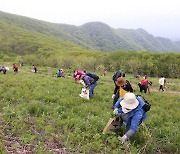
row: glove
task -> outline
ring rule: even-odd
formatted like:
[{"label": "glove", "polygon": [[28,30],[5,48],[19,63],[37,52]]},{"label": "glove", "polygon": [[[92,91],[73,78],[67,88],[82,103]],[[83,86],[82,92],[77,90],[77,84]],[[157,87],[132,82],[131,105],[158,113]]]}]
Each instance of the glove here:
[{"label": "glove", "polygon": [[123,144],[128,140],[128,137],[125,135],[123,135],[122,139],[121,137],[122,141],[122,145]]},{"label": "glove", "polygon": [[115,108],[113,112],[114,115],[118,115],[119,113],[118,112],[118,108]]},{"label": "glove", "polygon": [[112,96],[112,99],[114,99],[115,95],[114,93]]}]

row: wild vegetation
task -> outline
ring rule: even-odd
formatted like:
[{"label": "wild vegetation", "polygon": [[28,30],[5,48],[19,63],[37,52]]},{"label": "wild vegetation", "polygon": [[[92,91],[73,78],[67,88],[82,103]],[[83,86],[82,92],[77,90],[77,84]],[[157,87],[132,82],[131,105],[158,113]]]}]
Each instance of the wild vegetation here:
[{"label": "wild vegetation", "polygon": [[[56,78],[54,73],[58,70],[52,68],[40,67],[38,74],[32,73],[31,70],[31,66],[25,66],[20,68],[19,74],[14,74],[12,70],[8,71],[6,75],[0,74],[0,124],[0,135],[1,139],[0,144],[0,149],[1,153],[9,151],[10,152],[24,149],[25,151],[42,152],[54,152],[58,149],[66,148],[66,152],[79,153],[137,153],[179,153],[180,141],[179,131],[180,123],[179,124],[180,117],[179,113],[180,105],[179,95],[180,91],[179,86],[179,79],[167,79],[167,86],[165,92],[157,92],[158,88],[158,78],[148,77],[153,83],[153,87],[151,87],[151,93],[142,95],[152,104],[152,108],[148,113],[148,117],[144,123],[139,129],[136,135],[125,145],[121,145],[120,135],[125,131],[124,128],[115,133],[106,134],[102,134],[103,129],[109,119],[112,115],[112,100],[111,96],[113,91],[112,73],[108,72],[107,76],[100,78],[93,98],[89,101],[79,97],[79,94],[82,86],[74,81],[72,77],[73,70],[65,70],[66,74],[66,78]],[[132,74],[128,74],[127,78],[132,84],[136,94],[139,94],[139,90],[137,86],[139,80],[134,78]],[[100,72],[96,72],[99,76],[100,76]]]},{"label": "wild vegetation", "polygon": [[[16,16],[0,12],[0,65],[10,66],[10,70],[6,75],[0,74],[0,152],[4,153],[8,151],[16,153],[24,150],[38,153],[47,152],[51,153],[56,152],[89,153],[156,153],[178,153],[180,145],[180,137],[178,133],[180,125],[179,121],[180,117],[179,113],[180,105],[179,95],[180,91],[179,87],[180,67],[180,53],[171,52],[167,53],[138,51],[129,51],[103,52],[86,49],[97,49],[93,45],[98,45],[97,50],[106,49],[110,51],[115,46],[102,38],[106,36],[116,39],[114,32],[109,26],[99,23],[95,27],[100,26],[95,33],[92,34],[94,23],[88,24],[81,27],[87,33],[83,33],[77,26],[59,25],[53,24],[24,17]],[[112,115],[112,101],[111,97],[113,90],[112,74],[116,70],[124,68],[127,74],[127,78],[132,84],[136,94],[138,94],[139,90],[136,84],[140,81],[132,76],[139,74],[142,75],[147,74],[153,85],[151,93],[143,96],[152,103],[152,109],[148,114],[148,118],[140,128],[137,134],[126,145],[120,145],[120,135],[123,135],[124,127],[118,133],[102,134],[102,131],[107,122]],[[88,71],[96,72],[99,76],[103,70],[107,70],[108,75],[100,78],[93,99],[89,101],[83,99],[79,97],[81,86],[73,81],[72,74],[74,69],[85,69]],[[165,93],[158,92],[158,77],[164,75],[168,82]],[[26,66],[20,67],[19,74],[14,74],[11,68],[13,63],[18,63],[22,60]],[[57,79],[54,74],[61,68],[65,69],[66,78]],[[117,32],[120,36],[132,38],[137,36],[127,31],[131,34],[125,36],[125,32]],[[37,74],[31,72],[33,64],[37,65],[38,70]],[[121,44],[131,47],[127,42],[120,40]],[[104,41],[110,48],[106,48],[99,40]],[[146,33],[140,28],[137,33]],[[91,34],[94,42],[90,39],[89,34]],[[101,35],[102,31],[99,30],[107,31]],[[171,43],[167,39],[166,44]],[[142,48],[138,45],[137,49]]]}]

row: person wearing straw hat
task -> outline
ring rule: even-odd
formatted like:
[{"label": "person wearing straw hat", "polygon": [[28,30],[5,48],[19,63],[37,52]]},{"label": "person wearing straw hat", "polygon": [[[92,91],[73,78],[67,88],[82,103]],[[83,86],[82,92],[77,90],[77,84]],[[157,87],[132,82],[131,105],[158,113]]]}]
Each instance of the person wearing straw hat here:
[{"label": "person wearing straw hat", "polygon": [[125,78],[119,77],[116,82],[116,84],[119,88],[119,90],[117,91],[115,96],[113,100],[113,107],[112,107],[113,109],[116,102],[117,102],[119,98],[121,98],[128,92],[133,92],[133,89],[129,81],[124,79]]},{"label": "person wearing straw hat", "polygon": [[146,112],[143,108],[143,107],[145,104],[144,100],[141,97],[137,96],[136,97],[134,93],[126,93],[123,98],[119,99],[116,103],[114,107],[114,109],[113,114],[117,116],[118,115],[121,119],[120,125],[122,126],[123,122],[126,126],[126,131],[127,131],[122,137],[122,143],[125,143],[130,137],[134,135],[137,130],[139,126],[146,117]]}]

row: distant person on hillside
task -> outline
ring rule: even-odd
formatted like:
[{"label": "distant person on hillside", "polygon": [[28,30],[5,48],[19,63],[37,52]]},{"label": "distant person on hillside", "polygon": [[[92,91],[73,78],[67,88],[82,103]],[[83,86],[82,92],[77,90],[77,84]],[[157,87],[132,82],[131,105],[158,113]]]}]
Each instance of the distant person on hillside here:
[{"label": "distant person on hillside", "polygon": [[114,82],[115,88],[114,87],[114,92],[112,96],[112,98],[114,98],[118,90],[119,90],[119,86],[116,85],[116,82],[119,77],[125,77],[125,73],[124,69],[121,69],[116,72],[114,74],[112,78]]},{"label": "distant person on hillside", "polygon": [[15,73],[18,73],[18,66],[15,62],[13,65],[13,69]]},{"label": "distant person on hillside", "polygon": [[119,77],[116,82],[116,84],[119,88],[119,90],[117,90],[116,94],[113,100],[113,107],[111,108],[114,108],[115,103],[119,100],[117,99],[124,97],[125,94],[129,92],[133,92],[133,89],[129,81],[124,79],[125,78]]},{"label": "distant person on hillside", "polygon": [[152,85],[152,82],[148,81],[147,76],[146,74],[143,78],[143,80],[142,80],[138,83],[139,89],[140,87],[140,92],[144,91],[145,94],[147,91],[148,90],[150,94],[150,90],[149,85]]},{"label": "distant person on hillside", "polygon": [[3,74],[6,74],[7,70],[5,66],[2,66],[0,69],[0,73],[2,70]]},{"label": "distant person on hillside", "polygon": [[114,107],[113,115],[118,116],[121,118],[120,125],[121,127],[124,123],[126,127],[126,132],[122,137],[122,144],[124,144],[128,139],[134,135],[142,121],[146,119],[146,111],[144,108],[145,103],[141,96],[137,96],[137,98],[134,93],[126,93],[123,98],[119,99],[116,103]]},{"label": "distant person on hillside", "polygon": [[102,76],[106,76],[107,72],[105,69],[102,73]]},{"label": "distant person on hillside", "polygon": [[63,73],[61,68],[57,73],[57,78],[62,77],[63,77]]},{"label": "distant person on hillside", "polygon": [[37,69],[36,65],[33,65],[34,74],[35,73],[37,73]]},{"label": "distant person on hillside", "polygon": [[89,89],[89,98],[91,99],[94,93],[94,89],[97,85],[97,82],[99,78],[100,77],[93,73],[87,73],[83,75],[82,74],[81,79],[84,81],[85,85],[84,87],[87,89]]},{"label": "distant person on hillside", "polygon": [[159,88],[159,92],[160,90],[164,91],[165,84],[166,80],[163,75],[162,77],[161,75],[161,78],[159,80],[160,87]]}]

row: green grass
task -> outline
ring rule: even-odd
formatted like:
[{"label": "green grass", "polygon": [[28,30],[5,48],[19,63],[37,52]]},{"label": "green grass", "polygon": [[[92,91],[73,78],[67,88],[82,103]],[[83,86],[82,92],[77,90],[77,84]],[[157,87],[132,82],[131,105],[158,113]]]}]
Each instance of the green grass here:
[{"label": "green grass", "polygon": [[[180,124],[180,113],[178,112],[180,108],[180,99],[178,93],[180,90],[178,89],[179,79],[166,79],[169,83],[165,92],[160,92],[152,90],[150,94],[142,94],[152,104],[152,108],[148,113],[148,117],[133,138],[126,145],[121,145],[119,136],[123,134],[124,130],[122,128],[121,132],[106,134],[102,134],[103,129],[112,114],[112,101],[111,97],[113,92],[114,85],[112,79],[112,73],[108,73],[107,77],[101,77],[95,90],[94,97],[90,101],[80,98],[79,94],[81,90],[81,85],[74,82],[73,78],[70,75],[72,74],[70,70],[65,71],[69,77],[65,78],[58,78],[54,77],[57,70],[50,68],[38,68],[39,73],[35,74],[30,71],[32,68],[31,66],[20,68],[19,74],[14,74],[11,69],[6,75],[0,74],[0,111],[2,115],[0,130],[1,138],[8,136],[14,136],[18,137],[22,145],[28,144],[33,145],[37,145],[36,150],[38,152],[46,151],[45,146],[46,141],[51,142],[54,138],[61,141],[62,145],[72,152],[77,153],[130,153],[178,153],[180,145],[180,136],[179,132]],[[139,81],[128,74],[127,78],[133,85],[137,85]],[[153,89],[158,90],[158,78],[150,78],[149,80],[153,81]],[[0,140],[0,151],[4,152],[4,142]],[[138,87],[134,87],[136,95],[140,93]],[[48,69],[51,73],[47,75]],[[170,93],[170,91],[174,91],[177,93]]]}]

